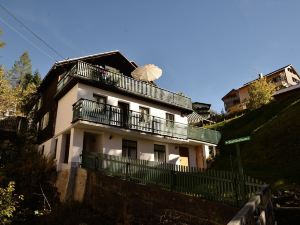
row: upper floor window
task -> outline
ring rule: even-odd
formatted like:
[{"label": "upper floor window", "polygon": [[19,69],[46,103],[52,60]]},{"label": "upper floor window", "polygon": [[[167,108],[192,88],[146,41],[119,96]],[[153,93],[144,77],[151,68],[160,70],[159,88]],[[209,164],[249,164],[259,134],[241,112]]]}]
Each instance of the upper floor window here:
[{"label": "upper floor window", "polygon": [[166,125],[169,126],[174,126],[174,120],[175,122],[174,115],[175,114],[166,113]]},{"label": "upper floor window", "polygon": [[299,80],[294,77],[292,77],[293,82],[298,83],[300,82],[300,80]]},{"label": "upper floor window", "polygon": [[43,117],[41,121],[41,130],[45,129],[48,125],[49,121],[49,112],[47,112]]},{"label": "upper floor window", "polygon": [[140,122],[148,122],[150,118],[149,112],[149,108],[141,107],[139,108],[140,114]]}]

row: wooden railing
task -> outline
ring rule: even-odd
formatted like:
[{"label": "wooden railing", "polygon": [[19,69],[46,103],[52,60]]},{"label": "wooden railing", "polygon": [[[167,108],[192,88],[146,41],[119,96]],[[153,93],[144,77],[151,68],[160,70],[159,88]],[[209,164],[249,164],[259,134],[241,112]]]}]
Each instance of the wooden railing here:
[{"label": "wooden railing", "polygon": [[127,92],[165,103],[178,106],[185,109],[192,110],[192,104],[191,99],[180,94],[174,93],[167,90],[162,89],[148,82],[140,81],[124,75],[120,73],[113,72],[100,67],[96,65],[91,65],[82,61],[78,61],[76,65],[62,77],[58,84],[57,89],[58,93],[73,77],[77,77],[97,82],[105,85],[112,86]]},{"label": "wooden railing", "polygon": [[219,144],[218,143],[221,137],[220,132],[203,128],[189,126],[189,125],[167,120],[159,117],[142,114],[131,110],[127,111],[127,112],[118,107],[112,106],[111,105],[98,103],[94,101],[85,99],[81,99],[73,105],[73,121],[82,120],[114,126],[150,133],[166,136],[184,139],[192,139],[215,144]]},{"label": "wooden railing", "polygon": [[103,154],[82,154],[81,166],[84,168],[102,171],[107,174],[129,180],[144,184],[154,184],[159,186],[164,189],[182,193],[198,197],[202,197],[207,199],[225,203],[235,206],[241,206],[263,186],[262,182],[247,176],[241,177],[236,173],[226,171],[204,170],[194,167],[189,167],[172,164],[141,160]]}]

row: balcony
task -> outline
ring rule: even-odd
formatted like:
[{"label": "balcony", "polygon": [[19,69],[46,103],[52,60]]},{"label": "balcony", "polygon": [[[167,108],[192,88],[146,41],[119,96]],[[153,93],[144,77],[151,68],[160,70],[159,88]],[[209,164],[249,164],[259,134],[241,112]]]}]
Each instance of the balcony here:
[{"label": "balcony", "polygon": [[124,75],[120,73],[116,73],[102,68],[96,65],[91,65],[82,61],[78,61],[62,78],[59,82],[57,88],[57,93],[61,91],[74,77],[79,78],[99,83],[106,86],[113,87],[125,92],[164,103],[165,104],[173,105],[188,110],[192,110],[192,104],[191,99],[180,94],[174,93],[160,88],[147,82],[136,80],[130,77]]},{"label": "balcony", "polygon": [[149,133],[159,135],[183,139],[192,139],[215,144],[219,144],[218,143],[221,137],[220,133],[217,131],[201,128],[189,126],[186,124],[179,123],[160,118],[158,117],[140,113],[131,110],[125,111],[121,108],[106,104],[98,103],[94,101],[83,99],[81,99],[73,105],[73,123],[79,120],[83,120],[96,123],[128,129]]}]

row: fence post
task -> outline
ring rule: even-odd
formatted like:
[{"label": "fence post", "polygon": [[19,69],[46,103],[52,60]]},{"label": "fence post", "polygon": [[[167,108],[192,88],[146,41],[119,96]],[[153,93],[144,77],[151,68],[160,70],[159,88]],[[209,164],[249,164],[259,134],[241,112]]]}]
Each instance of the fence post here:
[{"label": "fence post", "polygon": [[96,155],[95,160],[95,168],[94,166],[95,170],[98,170],[99,164],[99,159]]},{"label": "fence post", "polygon": [[234,176],[233,181],[233,183],[235,192],[236,206],[239,207],[239,193],[238,186],[239,188],[237,178],[234,174],[233,178]]},{"label": "fence post", "polygon": [[126,166],[125,175],[125,179],[128,180],[129,178],[129,171],[130,163],[128,162],[126,162]]},{"label": "fence post", "polygon": [[171,191],[175,191],[176,187],[176,172],[173,170],[169,171],[171,172],[171,180],[170,189]]}]

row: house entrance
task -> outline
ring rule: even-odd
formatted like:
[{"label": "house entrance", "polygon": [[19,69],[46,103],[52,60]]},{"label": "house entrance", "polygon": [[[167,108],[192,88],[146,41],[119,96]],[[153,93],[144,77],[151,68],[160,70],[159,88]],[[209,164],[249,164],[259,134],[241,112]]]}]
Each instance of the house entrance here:
[{"label": "house entrance", "polygon": [[83,152],[86,153],[94,153],[101,152],[102,143],[101,142],[101,135],[93,134],[95,133],[84,132],[83,147]]},{"label": "house entrance", "polygon": [[186,147],[179,147],[180,163],[180,165],[184,166],[188,166],[189,164],[189,149]]}]

